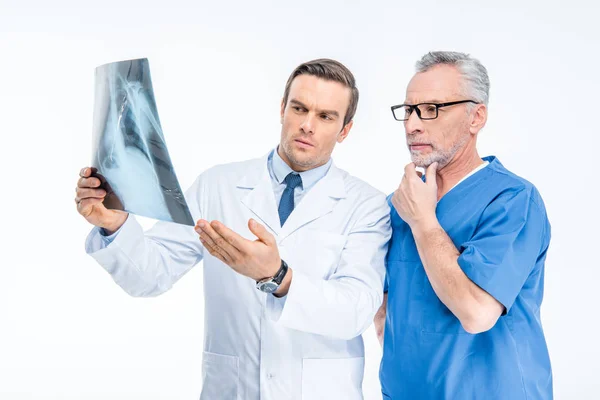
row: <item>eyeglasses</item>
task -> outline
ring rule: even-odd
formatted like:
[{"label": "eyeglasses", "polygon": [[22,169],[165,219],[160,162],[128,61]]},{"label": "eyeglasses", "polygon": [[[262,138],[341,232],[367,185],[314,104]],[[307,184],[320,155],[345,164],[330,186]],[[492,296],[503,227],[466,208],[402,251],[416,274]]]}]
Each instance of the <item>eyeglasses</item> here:
[{"label": "eyeglasses", "polygon": [[422,120],[432,120],[437,118],[439,108],[444,107],[465,103],[470,103],[479,104],[475,101],[471,100],[462,100],[443,103],[421,103],[412,105],[406,104],[392,106],[391,108],[394,118],[398,121],[407,121],[414,110],[419,118]]}]

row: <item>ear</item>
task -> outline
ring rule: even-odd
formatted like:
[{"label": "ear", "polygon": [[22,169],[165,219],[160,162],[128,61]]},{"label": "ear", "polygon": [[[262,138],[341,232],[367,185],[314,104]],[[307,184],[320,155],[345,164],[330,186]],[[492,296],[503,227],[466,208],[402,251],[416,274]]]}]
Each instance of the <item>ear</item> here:
[{"label": "ear", "polygon": [[283,119],[285,108],[285,101],[286,100],[282,99],[280,109],[280,123],[283,124]]},{"label": "ear", "polygon": [[337,139],[337,143],[341,143],[345,140],[349,133],[353,125],[353,120],[352,120],[346,124],[342,130],[338,135]]},{"label": "ear", "polygon": [[471,134],[475,135],[484,127],[487,121],[487,109],[486,105],[482,104],[478,104],[472,114],[469,129]]}]

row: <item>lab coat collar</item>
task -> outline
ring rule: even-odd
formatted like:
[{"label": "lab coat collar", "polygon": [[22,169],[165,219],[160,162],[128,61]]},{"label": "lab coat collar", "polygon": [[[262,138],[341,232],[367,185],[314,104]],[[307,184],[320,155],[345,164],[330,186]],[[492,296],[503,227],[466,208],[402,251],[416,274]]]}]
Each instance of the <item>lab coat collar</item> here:
[{"label": "lab coat collar", "polygon": [[313,187],[302,199],[294,209],[281,229],[280,233],[281,239],[285,238],[303,226],[331,212],[339,200],[346,197],[346,191],[344,186],[343,173],[332,163],[328,173],[320,180]]},{"label": "lab coat collar", "polygon": [[268,169],[268,161],[269,153],[249,165],[246,173],[237,184],[238,188],[244,190],[250,189],[246,195],[241,199],[242,203],[254,213],[258,222],[266,225],[275,235],[279,235],[281,228],[270,175]]},{"label": "lab coat collar", "polygon": [[308,223],[329,213],[339,200],[346,197],[346,191],[344,185],[344,172],[340,170],[332,163],[328,173],[320,180],[313,187],[303,198],[290,215],[283,227],[281,227],[271,180],[267,163],[270,152],[248,167],[248,171],[241,180],[237,183],[237,187],[243,190],[252,189],[241,199],[242,203],[252,211],[260,222],[266,224],[281,240]]}]

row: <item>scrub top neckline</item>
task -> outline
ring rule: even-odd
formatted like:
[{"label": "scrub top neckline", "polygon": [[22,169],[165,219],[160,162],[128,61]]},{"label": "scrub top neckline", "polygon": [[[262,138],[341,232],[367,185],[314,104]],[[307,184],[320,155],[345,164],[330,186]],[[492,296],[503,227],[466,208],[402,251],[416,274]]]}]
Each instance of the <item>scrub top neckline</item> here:
[{"label": "scrub top neckline", "polygon": [[489,165],[490,165],[490,161],[485,158],[490,158],[488,157],[480,159],[482,160],[482,164],[479,165],[460,180],[438,200],[438,203],[446,196],[450,193],[456,188],[463,183],[476,174],[480,171],[484,169]]},{"label": "scrub top neckline", "polygon": [[484,161],[488,161],[489,164],[485,167],[480,169],[456,185],[439,200],[436,207],[436,213],[440,222],[445,214],[449,213],[456,206],[461,203],[458,199],[452,201],[452,199],[458,197],[468,189],[497,169],[501,164],[496,156],[488,156],[481,159]]}]

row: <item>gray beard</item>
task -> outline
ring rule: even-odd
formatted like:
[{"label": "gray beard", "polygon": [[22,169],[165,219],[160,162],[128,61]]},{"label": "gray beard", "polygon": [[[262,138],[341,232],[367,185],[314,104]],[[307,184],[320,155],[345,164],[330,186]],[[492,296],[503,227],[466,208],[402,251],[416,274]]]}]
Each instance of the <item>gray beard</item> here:
[{"label": "gray beard", "polygon": [[449,163],[460,149],[462,149],[468,141],[469,137],[468,135],[464,135],[455,142],[451,148],[445,151],[435,149],[429,154],[425,155],[421,155],[416,152],[411,152],[411,159],[414,164],[418,167],[426,168],[435,162],[438,162],[438,168],[443,167]]}]

